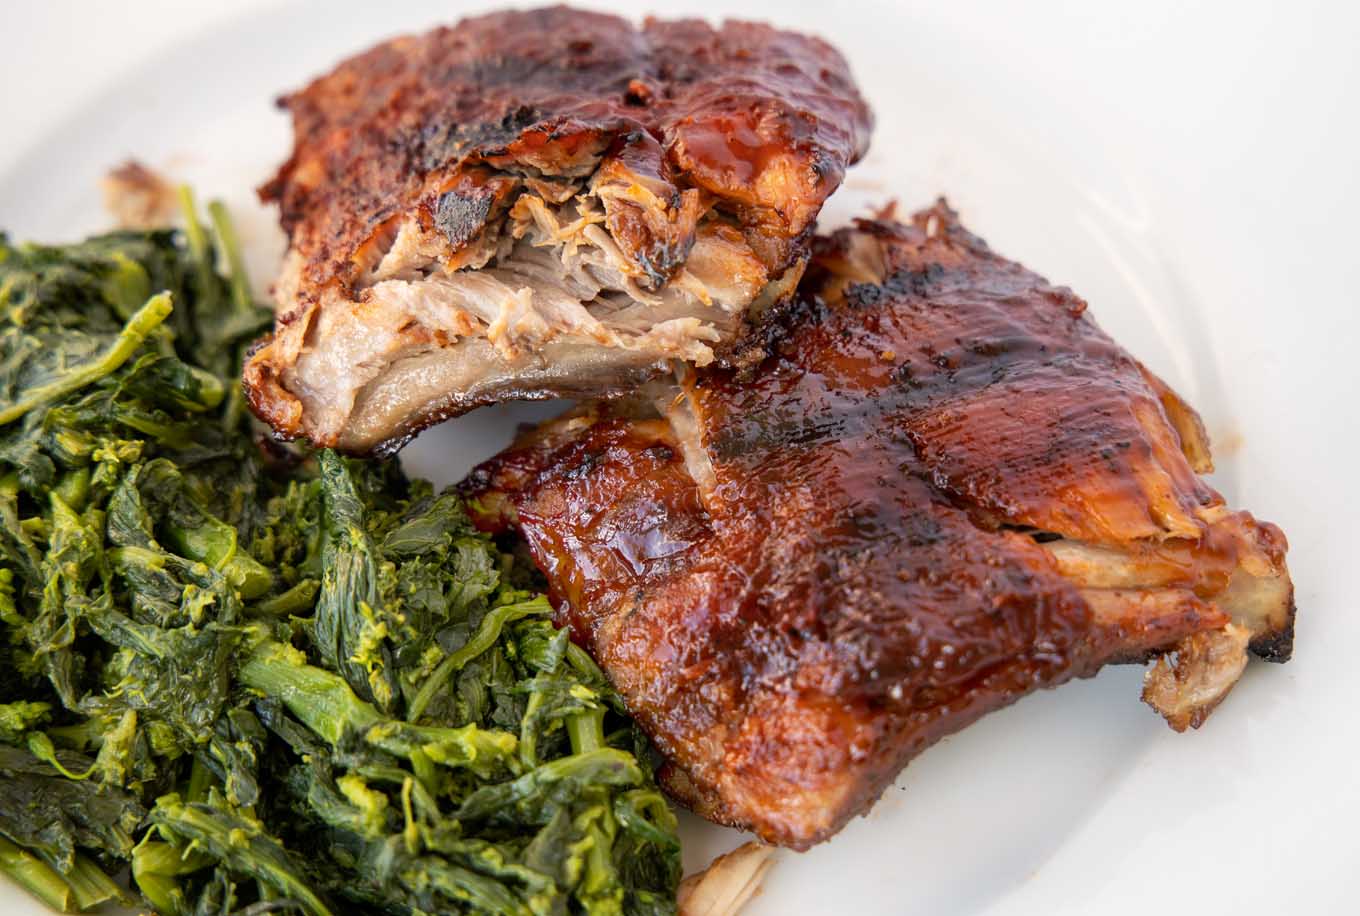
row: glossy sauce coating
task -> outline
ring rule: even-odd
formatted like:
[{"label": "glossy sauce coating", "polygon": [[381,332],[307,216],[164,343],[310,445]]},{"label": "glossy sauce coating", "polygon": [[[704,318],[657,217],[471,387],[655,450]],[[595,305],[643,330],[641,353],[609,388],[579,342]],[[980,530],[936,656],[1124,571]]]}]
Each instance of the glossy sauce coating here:
[{"label": "glossy sauce coating", "polygon": [[[1094,325],[1077,296],[992,253],[941,204],[907,225],[868,223],[821,242],[797,305],[771,320],[758,343],[769,356],[751,371],[705,370],[685,386],[698,441],[681,441],[683,426],[610,414],[601,407],[544,426],[474,474],[468,485],[482,496],[487,526],[516,523],[548,578],[560,616],[602,664],[670,763],[669,788],[707,817],[754,830],[768,841],[804,847],[827,837],[873,801],[906,761],[942,736],[1035,689],[1092,673],[1108,661],[1139,657],[1230,621],[1218,600],[1246,555],[1283,566],[1283,537],[1243,513],[1229,514],[1189,465],[1186,446],[1162,409],[1161,385]],[[1108,551],[1131,582],[1094,591],[1075,558],[1062,567],[1043,542],[1055,538],[1086,551]],[[695,475],[684,448],[701,450],[712,473]]]},{"label": "glossy sauce coating", "polygon": [[[279,202],[283,227],[306,264],[300,295],[313,296],[329,282],[354,280],[355,254],[388,219],[420,207],[434,214],[451,174],[482,163],[524,175],[587,177],[615,140],[645,134],[660,144],[658,167],[677,186],[703,188],[763,241],[772,266],[781,269],[802,254],[796,242],[851,164],[866,150],[872,120],[839,53],[818,39],[753,23],[648,20],[639,28],[621,18],[562,7],[493,13],[420,35],[393,39],[349,60],[280,103],[294,115],[295,152],[261,194]],[[732,125],[742,125],[740,147],[714,141]]]}]

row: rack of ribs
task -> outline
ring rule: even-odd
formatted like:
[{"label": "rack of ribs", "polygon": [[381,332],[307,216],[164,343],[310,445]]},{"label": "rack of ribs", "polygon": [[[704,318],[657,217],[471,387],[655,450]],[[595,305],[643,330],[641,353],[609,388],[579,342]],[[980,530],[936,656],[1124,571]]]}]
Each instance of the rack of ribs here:
[{"label": "rack of ribs", "polygon": [[536,429],[474,472],[465,484],[489,530],[517,526],[546,579],[560,619],[603,667],[668,762],[662,776],[672,794],[712,820],[753,830],[767,841],[802,848],[824,839],[869,807],[905,763],[939,738],[1030,692],[1093,674],[1106,663],[1151,661],[1143,696],[1177,730],[1199,725],[1236,682],[1250,653],[1275,662],[1289,658],[1293,632],[1293,595],[1281,530],[1234,509],[1198,476],[1212,469],[1200,419],[1173,391],[1096,327],[1080,297],[991,252],[942,202],[903,224],[865,221],[818,242],[798,297],[748,336],[743,366],[686,369],[628,402],[588,405]]},{"label": "rack of ribs", "polygon": [[476,17],[420,36],[396,38],[343,63],[282,103],[294,120],[294,152],[261,196],[278,204],[290,247],[275,287],[276,329],[249,357],[243,376],[251,407],[281,435],[359,453],[392,453],[426,425],[496,400],[626,393],[676,359],[700,367],[721,360],[744,326],[791,295],[803,270],[815,217],[846,171],[866,150],[872,119],[839,52],[818,39],[745,22],[647,21],[640,28],[616,17],[557,7]]}]

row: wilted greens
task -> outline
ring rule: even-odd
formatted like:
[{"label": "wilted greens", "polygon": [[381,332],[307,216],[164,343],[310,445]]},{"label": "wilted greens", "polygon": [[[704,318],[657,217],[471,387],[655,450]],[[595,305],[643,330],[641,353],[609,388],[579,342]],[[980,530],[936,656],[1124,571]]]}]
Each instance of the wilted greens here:
[{"label": "wilted greens", "polygon": [[[186,194],[187,230],[115,233],[63,247],[0,244],[0,870],[54,907],[75,911],[117,899],[168,914],[672,913],[679,861],[674,819],[654,784],[650,752],[591,660],[552,625],[531,574],[471,526],[458,495],[403,476],[397,466],[287,449],[255,437],[235,379],[244,348],[270,321],[246,290],[224,212],[214,206],[212,234],[197,221]],[[215,267],[219,255],[234,269],[224,278]]]}]

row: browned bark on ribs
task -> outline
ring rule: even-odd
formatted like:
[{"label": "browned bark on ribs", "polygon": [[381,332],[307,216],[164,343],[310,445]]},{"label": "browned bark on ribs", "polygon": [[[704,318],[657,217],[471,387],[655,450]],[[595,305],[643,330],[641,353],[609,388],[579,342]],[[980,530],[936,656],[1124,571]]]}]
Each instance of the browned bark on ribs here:
[{"label": "browned bark on ribs", "polygon": [[1195,473],[1208,469],[1208,445],[1193,411],[1095,326],[1077,295],[991,253],[942,203],[905,225],[867,222],[822,241],[797,305],[764,328],[769,358],[746,373],[714,369],[693,374],[660,401],[662,417],[597,405],[540,427],[470,477],[486,526],[517,525],[547,578],[561,619],[593,653],[669,762],[669,788],[708,818],[751,829],[768,841],[803,847],[824,839],[873,802],[906,761],[942,736],[1035,689],[1093,674],[1102,664],[1173,652],[1178,664],[1152,670],[1145,696],[1178,728],[1198,724],[1236,680],[1249,639],[1278,660],[1287,657],[1293,597],[1279,529],[1229,508]]},{"label": "browned bark on ribs", "polygon": [[647,20],[640,28],[613,16],[558,7],[480,16],[419,36],[396,38],[355,57],[283,101],[295,121],[294,153],[261,195],[278,203],[291,248],[278,284],[276,334],[255,352],[244,373],[251,404],[279,433],[356,451],[392,450],[425,425],[491,400],[625,392],[673,357],[705,365],[736,336],[746,312],[785,298],[799,277],[815,215],[867,144],[871,118],[839,53],[821,40],[752,23]]}]

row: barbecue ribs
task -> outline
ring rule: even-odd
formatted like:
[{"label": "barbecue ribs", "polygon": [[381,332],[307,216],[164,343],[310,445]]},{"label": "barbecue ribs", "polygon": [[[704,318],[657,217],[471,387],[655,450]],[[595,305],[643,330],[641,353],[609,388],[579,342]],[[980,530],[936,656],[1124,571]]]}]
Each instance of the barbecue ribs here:
[{"label": "barbecue ribs", "polygon": [[498,399],[618,395],[675,359],[702,366],[720,358],[749,317],[788,297],[802,272],[814,218],[867,144],[871,118],[839,53],[819,40],[753,23],[648,20],[641,28],[615,17],[560,7],[485,15],[421,36],[394,39],[342,64],[284,102],[294,119],[294,153],[261,195],[278,203],[291,246],[278,282],[276,332],[248,359],[244,380],[253,410],[280,433],[355,452],[391,452],[432,422]]},{"label": "barbecue ribs", "polygon": [[486,527],[518,526],[546,577],[560,617],[602,665],[669,762],[664,775],[671,792],[712,820],[751,829],[767,841],[801,847],[823,840],[872,803],[905,763],[929,744],[1029,692],[1095,673],[1104,663],[1156,660],[1143,695],[1178,730],[1198,725],[1234,684],[1250,651],[1275,661],[1289,658],[1293,627],[1292,591],[1280,529],[1231,508],[1196,475],[1210,470],[1209,448],[1198,417],[1176,394],[1099,330],[1076,295],[991,252],[942,202],[905,225],[867,221],[820,242],[796,303],[768,319],[753,347],[769,355],[752,368],[691,371],[625,406],[592,405],[538,428],[468,478]]}]

